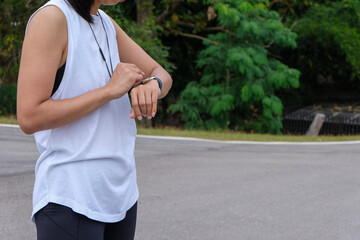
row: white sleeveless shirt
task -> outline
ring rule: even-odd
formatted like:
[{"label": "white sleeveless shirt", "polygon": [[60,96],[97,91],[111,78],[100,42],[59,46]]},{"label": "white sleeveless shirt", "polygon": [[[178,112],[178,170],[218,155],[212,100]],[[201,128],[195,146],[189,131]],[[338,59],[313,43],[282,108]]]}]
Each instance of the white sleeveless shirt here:
[{"label": "white sleeveless shirt", "polygon": [[[127,210],[131,208],[138,198],[134,153],[136,130],[135,122],[130,117],[131,106],[127,94],[120,98],[109,102],[93,112],[74,122],[58,128],[38,132],[34,134],[37,146],[41,155],[37,161],[35,169],[35,183],[33,195],[33,207],[32,218],[34,222],[34,214],[50,202],[60,204],[71,208],[76,212],[84,215],[91,219],[103,222],[117,222],[124,218]],[[102,58],[89,24],[76,12],[66,0],[51,0],[38,10],[50,5],[54,5],[60,9],[66,17],[68,30],[68,51],[65,70],[60,86],[51,98],[55,100],[72,98],[107,84],[110,78],[105,63]],[[118,51],[115,28],[105,13],[99,10],[102,19],[108,36],[112,66],[113,70],[120,61]],[[110,65],[109,53],[107,45],[106,34],[99,16],[93,16],[94,21],[92,27],[108,63]]]}]

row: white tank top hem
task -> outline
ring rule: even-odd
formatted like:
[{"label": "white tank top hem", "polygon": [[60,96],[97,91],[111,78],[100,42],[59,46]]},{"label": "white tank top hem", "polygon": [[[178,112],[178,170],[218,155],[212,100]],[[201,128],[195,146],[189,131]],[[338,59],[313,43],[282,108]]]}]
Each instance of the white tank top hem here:
[{"label": "white tank top hem", "polygon": [[[131,107],[128,95],[107,103],[93,112],[74,122],[58,128],[38,132],[33,135],[40,154],[35,167],[35,180],[33,196],[33,209],[31,219],[35,221],[34,217],[37,212],[51,202],[63,205],[71,208],[76,212],[96,221],[107,222],[117,222],[123,219],[126,213],[137,201],[139,194],[136,178],[135,160],[134,155],[136,132],[135,121],[130,118]],[[54,5],[62,11],[66,18],[68,30],[68,51],[65,70],[60,86],[51,98],[53,100],[73,98],[95,89],[105,86],[110,78],[105,63],[102,58],[88,22],[83,19],[71,6],[66,0],[51,0],[38,10],[50,5]],[[114,25],[110,19],[103,11],[99,10],[101,16],[93,16],[94,21],[92,27],[108,64],[113,63],[112,70],[120,62]],[[110,52],[108,51],[106,36],[108,37]],[[30,17],[29,22],[36,13]],[[101,18],[104,24],[103,28]]]},{"label": "white tank top hem", "polygon": [[[78,203],[71,199],[64,198],[59,196],[47,196],[43,199],[39,201],[37,205],[33,207],[33,215],[34,215],[49,203],[54,203],[69,207],[70,208],[75,212],[83,215],[86,216],[91,219],[94,220],[107,223],[114,223],[120,221],[125,218],[126,214],[126,213],[138,200],[139,194],[136,194],[129,202],[129,208],[117,214],[106,214],[93,211],[90,210],[86,208],[82,205]],[[35,222],[34,220],[33,218],[33,222]]]}]

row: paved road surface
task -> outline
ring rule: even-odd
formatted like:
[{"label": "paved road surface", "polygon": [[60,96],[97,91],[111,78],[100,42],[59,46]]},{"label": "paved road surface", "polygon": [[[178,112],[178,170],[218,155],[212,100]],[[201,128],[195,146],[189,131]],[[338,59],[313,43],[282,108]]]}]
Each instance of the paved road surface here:
[{"label": "paved road surface", "polygon": [[[258,144],[242,143],[234,144],[222,142],[169,139],[139,137],[137,141],[136,156],[140,194],[136,240],[263,240],[360,240],[360,143],[338,144]],[[30,221],[32,188],[34,179],[33,169],[38,154],[32,137],[23,135],[18,128],[0,127],[0,239],[9,240],[36,239],[35,225]]]}]

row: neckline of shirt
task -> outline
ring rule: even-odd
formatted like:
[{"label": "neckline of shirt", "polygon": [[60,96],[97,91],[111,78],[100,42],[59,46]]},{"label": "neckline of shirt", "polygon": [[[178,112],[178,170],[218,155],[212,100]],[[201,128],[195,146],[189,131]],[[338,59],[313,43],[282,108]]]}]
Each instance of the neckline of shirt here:
[{"label": "neckline of shirt", "polygon": [[96,15],[94,14],[90,14],[90,16],[91,16],[93,21],[95,22],[100,20],[100,15],[99,11]]}]

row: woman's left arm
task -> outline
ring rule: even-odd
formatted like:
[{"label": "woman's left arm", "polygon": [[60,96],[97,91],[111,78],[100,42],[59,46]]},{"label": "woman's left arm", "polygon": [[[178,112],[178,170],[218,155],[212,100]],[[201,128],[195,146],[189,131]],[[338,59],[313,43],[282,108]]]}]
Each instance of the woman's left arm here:
[{"label": "woman's left arm", "polygon": [[131,90],[131,99],[132,103],[131,118],[137,117],[140,121],[144,117],[150,118],[155,116],[157,109],[157,100],[166,96],[172,85],[172,79],[168,72],[162,67],[152,58],[138,45],[126,34],[114,20],[112,20],[115,27],[119,54],[121,62],[130,63],[134,64],[145,73],[145,78],[152,76],[159,78],[162,82],[162,89],[160,90],[158,82],[156,80],[150,81],[143,85],[139,85]]}]

